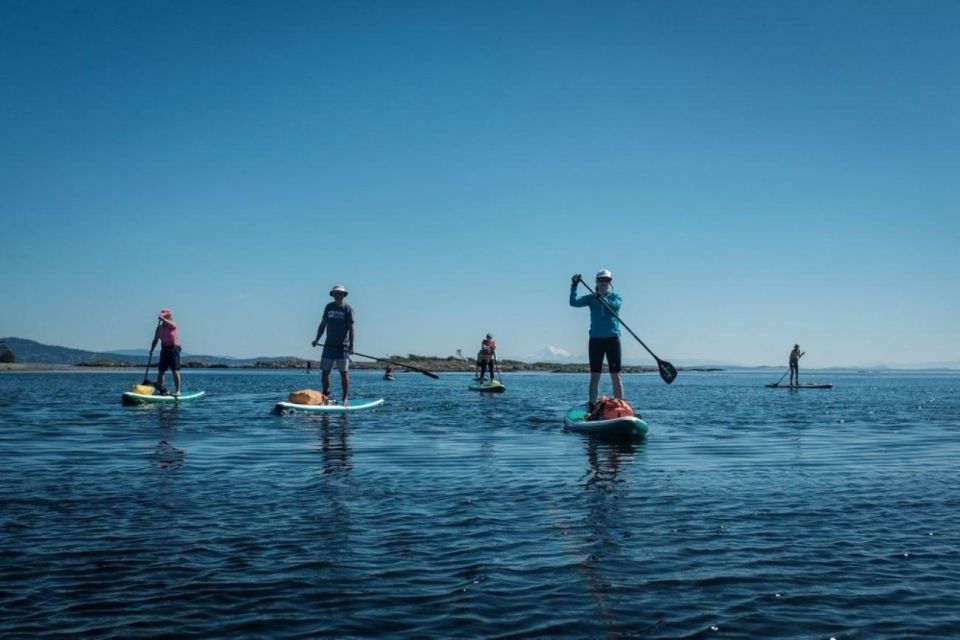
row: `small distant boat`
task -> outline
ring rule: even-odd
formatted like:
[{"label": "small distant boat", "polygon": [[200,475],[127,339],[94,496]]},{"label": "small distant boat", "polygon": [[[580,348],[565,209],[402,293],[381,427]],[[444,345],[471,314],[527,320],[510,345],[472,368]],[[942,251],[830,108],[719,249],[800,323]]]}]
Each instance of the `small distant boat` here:
[{"label": "small distant boat", "polygon": [[394,375],[392,374],[384,374],[383,379],[384,380],[390,381],[394,380]]},{"label": "small distant boat", "polygon": [[811,383],[799,385],[792,385],[774,384],[776,383],[764,385],[768,388],[800,389],[829,389],[833,388],[833,384],[828,383],[824,384],[819,384]]}]

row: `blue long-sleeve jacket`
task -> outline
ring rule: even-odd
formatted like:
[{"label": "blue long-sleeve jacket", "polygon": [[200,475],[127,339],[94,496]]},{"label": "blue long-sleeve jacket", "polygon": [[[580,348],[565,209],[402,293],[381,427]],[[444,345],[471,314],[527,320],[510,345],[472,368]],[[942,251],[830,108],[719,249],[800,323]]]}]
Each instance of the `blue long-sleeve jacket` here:
[{"label": "blue long-sleeve jacket", "polygon": [[[620,335],[620,323],[617,317],[610,313],[601,301],[591,294],[576,298],[576,286],[572,286],[570,292],[569,304],[573,307],[590,307],[591,321],[589,333],[590,337],[604,338],[618,336]],[[621,297],[616,293],[610,290],[603,300],[613,311],[619,312],[621,304]]]}]

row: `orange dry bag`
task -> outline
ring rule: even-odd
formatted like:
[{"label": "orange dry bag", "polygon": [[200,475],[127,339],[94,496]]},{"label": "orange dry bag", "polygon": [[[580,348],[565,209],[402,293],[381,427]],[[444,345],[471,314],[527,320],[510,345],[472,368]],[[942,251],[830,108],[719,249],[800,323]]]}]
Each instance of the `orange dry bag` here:
[{"label": "orange dry bag", "polygon": [[593,420],[606,420],[637,415],[630,404],[623,400],[601,396],[595,405],[590,417]]}]

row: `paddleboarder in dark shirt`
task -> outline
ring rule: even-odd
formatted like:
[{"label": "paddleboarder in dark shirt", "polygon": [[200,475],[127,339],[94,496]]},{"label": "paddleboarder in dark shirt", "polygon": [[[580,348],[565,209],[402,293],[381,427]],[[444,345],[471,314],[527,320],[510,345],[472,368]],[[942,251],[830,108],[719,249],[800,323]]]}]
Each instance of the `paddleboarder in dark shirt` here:
[{"label": "paddleboarder in dark shirt", "polygon": [[335,301],[327,304],[323,312],[323,316],[312,345],[316,347],[320,344],[320,340],[325,331],[327,335],[320,361],[320,366],[322,373],[322,393],[329,397],[330,373],[335,365],[340,372],[342,392],[342,404],[348,404],[349,382],[349,357],[353,352],[355,340],[354,318],[352,308],[343,301],[348,293],[343,285],[335,285],[330,292]]},{"label": "paddleboarder in dark shirt", "polygon": [[799,345],[795,344],[793,349],[790,353],[789,357],[790,385],[799,385],[799,369],[798,364],[801,353]]}]

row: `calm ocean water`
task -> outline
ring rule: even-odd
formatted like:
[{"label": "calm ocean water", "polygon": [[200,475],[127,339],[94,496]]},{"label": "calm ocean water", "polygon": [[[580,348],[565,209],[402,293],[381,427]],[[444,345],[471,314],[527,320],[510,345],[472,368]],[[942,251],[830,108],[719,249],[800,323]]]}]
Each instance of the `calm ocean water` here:
[{"label": "calm ocean water", "polygon": [[297,372],[184,372],[185,387],[207,389],[207,399],[180,407],[122,407],[118,396],[139,378],[138,373],[0,373],[0,633],[3,637],[178,638],[241,637],[570,638],[960,638],[960,374],[804,374],[804,381],[831,381],[832,391],[765,389],[780,373],[684,373],[669,387],[654,374],[626,376],[627,394],[651,426],[647,441],[631,444],[608,443],[561,431],[562,413],[585,395],[586,375],[507,375],[505,395],[472,395],[466,374],[447,374],[439,382],[411,372],[383,382],[378,371],[354,373],[354,397],[386,397],[381,409],[347,417],[273,416],[269,410],[292,389],[319,385],[318,376]]}]

